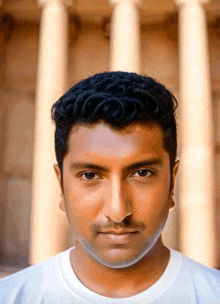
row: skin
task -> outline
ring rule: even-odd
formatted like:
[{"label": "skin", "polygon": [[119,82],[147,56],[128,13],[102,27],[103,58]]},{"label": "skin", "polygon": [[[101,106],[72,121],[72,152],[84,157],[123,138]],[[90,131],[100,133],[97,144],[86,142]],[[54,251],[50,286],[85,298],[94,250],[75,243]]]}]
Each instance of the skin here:
[{"label": "skin", "polygon": [[[55,172],[59,181],[62,193],[61,210],[65,211],[70,225],[76,236],[76,246],[71,252],[70,258],[72,267],[79,280],[87,287],[95,292],[108,297],[129,297],[144,291],[155,283],[162,275],[169,261],[169,251],[162,243],[161,234],[167,219],[170,209],[174,207],[174,202],[172,198],[174,184],[179,164],[177,160],[171,176],[170,171],[169,155],[164,148],[162,128],[155,124],[148,125],[139,123],[132,124],[121,130],[114,130],[102,122],[91,126],[78,125],[73,128],[68,141],[68,151],[63,160],[63,184],[61,184],[61,177],[58,165],[54,166]],[[123,230],[118,237],[119,229]]]}]

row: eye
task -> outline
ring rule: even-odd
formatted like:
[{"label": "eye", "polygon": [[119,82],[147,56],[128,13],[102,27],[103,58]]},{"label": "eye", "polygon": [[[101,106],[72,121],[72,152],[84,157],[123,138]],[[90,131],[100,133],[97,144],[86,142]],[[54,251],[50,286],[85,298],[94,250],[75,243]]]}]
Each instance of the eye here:
[{"label": "eye", "polygon": [[134,176],[141,177],[148,177],[154,174],[152,171],[145,169],[141,169],[143,170],[139,170],[134,173]]},{"label": "eye", "polygon": [[81,174],[80,173],[80,177],[82,177],[82,179],[87,180],[94,180],[98,178],[98,175],[96,173],[92,172],[85,172]]}]

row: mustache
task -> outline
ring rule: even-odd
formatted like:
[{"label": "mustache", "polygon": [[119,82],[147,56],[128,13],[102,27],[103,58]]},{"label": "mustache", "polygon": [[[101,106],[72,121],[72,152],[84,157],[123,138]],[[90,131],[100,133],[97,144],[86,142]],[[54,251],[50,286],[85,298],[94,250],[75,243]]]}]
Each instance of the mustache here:
[{"label": "mustache", "polygon": [[146,229],[146,226],[144,222],[142,222],[132,221],[128,219],[124,219],[123,222],[119,223],[115,223],[114,221],[110,220],[109,220],[106,222],[101,222],[93,223],[91,227],[91,229],[94,234],[95,235],[99,233],[101,231],[108,230],[112,230],[127,229],[138,230],[142,230]]}]

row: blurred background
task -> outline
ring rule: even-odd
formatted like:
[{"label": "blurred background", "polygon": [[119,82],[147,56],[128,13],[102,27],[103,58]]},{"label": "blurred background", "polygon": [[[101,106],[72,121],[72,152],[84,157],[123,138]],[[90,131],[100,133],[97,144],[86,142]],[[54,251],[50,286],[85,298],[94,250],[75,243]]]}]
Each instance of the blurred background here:
[{"label": "blurred background", "polygon": [[[218,0],[207,1],[168,0],[142,1],[128,0],[78,0],[74,1],[56,0],[2,0],[0,7],[0,84],[1,88],[0,99],[0,270],[3,276],[43,260],[75,244],[74,235],[69,231],[64,215],[59,209],[60,194],[57,183],[52,178],[52,166],[55,161],[53,149],[53,127],[50,121],[50,107],[67,89],[79,81],[96,73],[112,70],[122,70],[149,75],[165,85],[176,97],[180,104],[177,117],[178,125],[179,155],[182,161],[176,187],[175,197],[176,207],[170,213],[163,235],[163,239],[165,244],[211,267],[219,268],[219,141],[219,37],[218,33],[219,17]],[[200,160],[199,148],[204,152]],[[192,145],[196,140],[198,146]],[[48,159],[42,160],[46,154]],[[190,37],[192,30],[194,38]]]}]

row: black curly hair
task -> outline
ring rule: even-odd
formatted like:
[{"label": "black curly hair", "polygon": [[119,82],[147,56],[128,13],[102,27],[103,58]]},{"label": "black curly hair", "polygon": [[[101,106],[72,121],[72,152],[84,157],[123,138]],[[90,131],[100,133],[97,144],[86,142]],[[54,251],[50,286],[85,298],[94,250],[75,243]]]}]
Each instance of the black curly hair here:
[{"label": "black curly hair", "polygon": [[84,124],[89,126],[102,121],[114,129],[121,129],[135,122],[148,123],[156,123],[162,128],[164,139],[164,148],[169,153],[171,173],[175,162],[177,150],[177,141],[175,113],[177,106],[177,102],[174,96],[161,84],[149,77],[142,76],[134,73],[120,72],[105,72],[90,77],[78,83],[71,88],[53,105],[51,110],[52,118],[56,125],[55,136],[55,149],[56,155],[62,178],[63,163],[63,159],[68,150],[68,136],[73,126],[79,123]]}]

